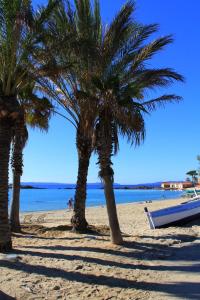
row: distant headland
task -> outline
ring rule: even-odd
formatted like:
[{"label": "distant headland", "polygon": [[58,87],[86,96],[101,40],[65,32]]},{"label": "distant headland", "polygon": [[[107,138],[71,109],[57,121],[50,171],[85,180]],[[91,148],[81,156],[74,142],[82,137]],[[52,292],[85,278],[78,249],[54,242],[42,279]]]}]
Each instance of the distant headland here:
[{"label": "distant headland", "polygon": [[[76,188],[76,184],[64,183],[58,183],[40,182],[22,182],[21,185],[21,189],[74,189]],[[153,182],[155,183],[151,183],[131,184],[122,184],[114,183],[114,189],[121,190],[119,189],[126,190],[130,190],[139,189],[143,190],[156,189],[161,189],[161,186],[162,182]],[[99,183],[88,183],[87,186],[88,189],[103,189],[103,184]],[[12,188],[12,184],[9,184],[9,188]]]}]

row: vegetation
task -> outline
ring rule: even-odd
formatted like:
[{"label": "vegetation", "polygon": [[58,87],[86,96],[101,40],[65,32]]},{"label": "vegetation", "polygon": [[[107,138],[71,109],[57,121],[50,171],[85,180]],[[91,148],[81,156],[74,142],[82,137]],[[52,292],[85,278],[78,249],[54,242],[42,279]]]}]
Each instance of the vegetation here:
[{"label": "vegetation", "polygon": [[[143,141],[145,136],[145,115],[149,114],[160,106],[167,103],[182,100],[179,96],[172,94],[164,94],[154,99],[148,98],[149,92],[153,89],[166,87],[175,81],[183,81],[183,77],[170,68],[163,68],[149,67],[148,63],[151,58],[173,41],[171,35],[152,40],[152,36],[159,30],[157,24],[143,25],[136,22],[134,17],[135,5],[131,0],[125,4],[109,25],[105,26],[101,18],[99,1],[95,0],[93,6],[90,0],[74,0],[74,8],[69,1],[49,1],[47,8],[41,8],[35,13],[31,6],[31,1],[15,0],[0,0],[0,161],[0,252],[10,250],[12,246],[8,212],[8,167],[10,160],[10,149],[13,144],[12,166],[13,170],[13,198],[11,216],[12,229],[16,230],[20,228],[19,217],[20,179],[23,169],[23,149],[28,138],[26,125],[47,129],[50,113],[56,113],[62,116],[74,126],[76,131],[76,143],[78,154],[78,173],[75,196],[75,202],[72,223],[74,230],[83,232],[87,230],[88,223],[85,217],[87,175],[91,154],[96,150],[100,170],[99,175],[103,182],[111,234],[111,239],[114,244],[122,244],[122,238],[117,213],[113,188],[114,176],[114,170],[112,164],[112,157],[119,151],[119,135],[123,136],[133,145],[139,146]],[[187,172],[194,179],[196,175]]]},{"label": "vegetation", "polygon": [[[77,130],[82,138],[80,145],[86,145],[83,141],[83,136],[89,136],[91,146],[93,133],[95,137],[94,145],[99,157],[100,175],[104,183],[111,234],[113,242],[118,244],[122,242],[117,216],[113,188],[113,177],[114,173],[112,168],[111,156],[117,153],[118,147],[118,134],[122,134],[133,144],[137,145],[143,141],[145,129],[143,115],[157,108],[158,105],[168,102],[180,100],[180,97],[173,95],[163,95],[156,99],[144,101],[144,95],[148,89],[159,87],[167,86],[174,80],[183,80],[182,76],[170,69],[147,69],[144,63],[173,40],[170,36],[160,38],[150,43],[145,44],[145,42],[151,35],[157,31],[157,25],[142,26],[136,23],[132,17],[134,6],[132,2],[128,2],[122,9],[110,25],[103,31],[104,26],[101,21],[99,6],[97,0],[94,12],[93,12],[89,1],[80,1],[76,7],[75,22],[74,28],[78,28],[73,35],[77,36],[76,43],[81,36],[82,43],[87,41],[87,49],[79,47],[79,55],[83,50],[84,56],[78,57],[78,69],[74,68],[72,72],[67,72],[68,76],[65,78],[71,88],[66,94],[66,83],[63,90],[61,84],[58,88],[59,91],[65,91],[61,94],[69,95],[68,104],[70,100],[70,109],[76,102],[76,109],[80,114],[78,119],[84,120],[83,125],[79,127],[79,122],[76,123]],[[79,225],[84,230],[85,218],[85,201],[86,193],[77,193],[86,182],[89,161],[88,157],[84,151],[80,151],[80,147],[77,141],[78,148],[85,166],[79,174],[75,199],[75,207],[73,220],[73,225],[77,228]],[[85,123],[87,126],[87,135],[83,130]],[[91,31],[93,23],[97,29]],[[75,216],[78,216],[78,223],[75,222]]]},{"label": "vegetation", "polygon": [[197,155],[197,159],[199,166],[197,172],[198,172],[198,176],[200,176],[200,155]]},{"label": "vegetation", "polygon": [[11,231],[20,231],[20,220],[19,216],[20,204],[20,195],[21,177],[23,173],[23,150],[28,140],[28,134],[27,125],[33,128],[38,128],[42,131],[48,131],[48,122],[52,112],[52,106],[48,99],[43,97],[43,98],[38,97],[34,91],[34,85],[29,84],[21,94],[19,98],[21,107],[23,108],[25,118],[24,119],[24,123],[20,124],[16,124],[14,131],[12,142],[12,157],[11,161],[13,173],[13,187],[11,207],[10,213],[10,217]]},{"label": "vegetation", "polygon": [[40,46],[40,34],[44,29],[45,23],[55,5],[54,1],[50,1],[46,8],[42,8],[34,13],[31,5],[31,1],[13,0],[1,0],[0,3],[0,65],[0,252],[10,250],[12,247],[10,227],[8,217],[8,168],[10,157],[10,150],[13,134],[17,127],[23,128],[24,120],[24,112],[19,100],[19,95],[23,91],[30,81],[41,82],[44,71],[44,66],[37,63],[37,56],[35,51],[39,43]]},{"label": "vegetation", "polygon": [[198,177],[198,172],[196,170],[193,170],[189,171],[185,174],[191,177],[191,180],[194,186],[197,182],[198,180],[198,179],[197,175]]},{"label": "vegetation", "polygon": [[[98,4],[96,0],[94,11],[91,9],[89,1],[76,1],[75,6],[76,10],[74,12],[66,0],[55,12],[49,23],[49,27],[48,38],[45,43],[44,53],[50,48],[55,50],[55,44],[58,51],[54,51],[52,59],[61,61],[62,67],[62,72],[57,76],[49,76],[48,78],[51,84],[47,84],[44,92],[51,97],[53,101],[57,102],[61,108],[67,114],[63,117],[73,125],[76,131],[76,143],[78,155],[78,172],[75,196],[74,211],[72,219],[73,230],[83,232],[87,230],[87,222],[85,216],[85,210],[86,192],[87,178],[89,163],[93,147],[93,140],[94,126],[97,112],[96,103],[91,101],[91,99],[84,97],[83,89],[86,82],[83,78],[85,75],[92,71],[93,60],[98,42],[100,20]],[[58,47],[58,45],[63,45],[64,42],[65,47]]]},{"label": "vegetation", "polygon": [[[200,176],[200,168],[196,169],[198,170],[192,170],[187,172],[186,175],[190,176],[187,178],[186,177],[186,181],[190,181],[194,184],[193,185],[197,184],[198,180],[198,176]],[[199,166],[200,164],[200,155],[197,155],[197,159]]]}]

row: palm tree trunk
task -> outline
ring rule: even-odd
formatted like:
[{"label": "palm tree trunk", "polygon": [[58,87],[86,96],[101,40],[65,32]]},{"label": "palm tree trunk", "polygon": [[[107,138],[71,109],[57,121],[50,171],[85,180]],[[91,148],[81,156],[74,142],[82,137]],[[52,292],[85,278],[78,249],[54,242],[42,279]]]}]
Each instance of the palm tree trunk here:
[{"label": "palm tree trunk", "polygon": [[14,170],[13,173],[13,182],[12,186],[13,190],[12,197],[12,201],[10,214],[10,218],[11,230],[14,232],[20,232],[20,219],[19,215],[20,207],[20,191],[21,175]]},{"label": "palm tree trunk", "polygon": [[97,137],[96,146],[98,154],[99,160],[100,170],[99,175],[103,181],[104,187],[104,192],[106,200],[107,210],[110,229],[111,239],[112,243],[118,245],[123,243],[121,232],[118,219],[114,191],[113,187],[114,177],[114,171],[113,173],[111,158],[113,150],[113,146],[112,143],[113,139],[112,130],[112,126],[110,123],[110,117],[105,114],[102,118],[97,125],[96,131]]},{"label": "palm tree trunk", "polygon": [[26,142],[28,138],[28,132],[26,127],[24,123],[24,118],[20,118],[16,123],[14,131],[13,146],[12,160],[13,180],[13,187],[12,200],[10,216],[11,230],[15,232],[19,232],[20,230],[20,219],[19,215],[20,209],[20,188],[21,178],[23,171],[23,149],[25,146]]},{"label": "palm tree trunk", "polygon": [[103,176],[104,187],[104,191],[106,200],[107,210],[109,222],[111,236],[111,240],[113,244],[115,244],[119,245],[123,242],[119,224],[117,213],[115,198],[113,187],[113,181],[111,177],[112,176]]},{"label": "palm tree trunk", "polygon": [[12,249],[11,233],[8,216],[8,172],[9,160],[10,150],[12,131],[12,126],[10,126],[9,120],[4,120],[0,121],[0,252],[5,252]]},{"label": "palm tree trunk", "polygon": [[75,196],[74,201],[74,206],[73,215],[71,221],[73,227],[73,231],[80,232],[86,232],[87,230],[88,224],[86,220],[85,213],[86,204],[87,190],[87,178],[90,159],[92,151],[92,142],[89,138],[84,138],[81,134],[81,132],[77,132],[77,142],[78,156],[79,160],[78,161],[78,175],[77,179]]}]

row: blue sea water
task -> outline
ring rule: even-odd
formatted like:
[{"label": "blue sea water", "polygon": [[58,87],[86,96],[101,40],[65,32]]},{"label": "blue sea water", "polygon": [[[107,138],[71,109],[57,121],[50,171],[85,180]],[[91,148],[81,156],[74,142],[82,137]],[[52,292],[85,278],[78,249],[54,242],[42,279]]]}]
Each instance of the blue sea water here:
[{"label": "blue sea water", "polygon": [[[67,209],[67,203],[70,197],[74,197],[75,189],[21,189],[21,212],[41,211]],[[148,190],[115,190],[115,195],[117,204],[124,203],[140,202],[144,201],[155,200],[164,200],[168,199],[177,198],[181,196],[183,192],[177,191]],[[87,194],[87,207],[96,206],[100,206],[105,205],[104,191],[101,189],[88,189]]]}]

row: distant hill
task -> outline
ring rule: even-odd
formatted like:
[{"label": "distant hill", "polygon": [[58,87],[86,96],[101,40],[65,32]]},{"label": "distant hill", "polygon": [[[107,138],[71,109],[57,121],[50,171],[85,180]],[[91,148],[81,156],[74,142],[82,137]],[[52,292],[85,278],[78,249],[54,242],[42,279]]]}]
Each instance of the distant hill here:
[{"label": "distant hill", "polygon": [[[30,186],[34,188],[54,189],[73,189],[77,186],[74,184],[56,183],[52,183],[44,182],[46,183],[40,182],[22,182],[21,185],[24,186]],[[88,188],[97,189],[99,189],[103,187],[101,183],[89,183],[88,186]]]},{"label": "distant hill", "polygon": [[[31,188],[50,189],[74,189],[76,185],[74,184],[57,183],[53,183],[33,182],[24,182],[20,184],[22,185],[22,186]],[[161,186],[161,182],[153,182],[155,183],[150,183],[132,184],[134,185],[128,184],[120,184],[116,183],[114,184],[114,188],[119,189],[125,189],[150,188],[160,188]],[[103,187],[104,186],[100,183],[88,183],[87,188],[90,189],[102,189]]]}]

